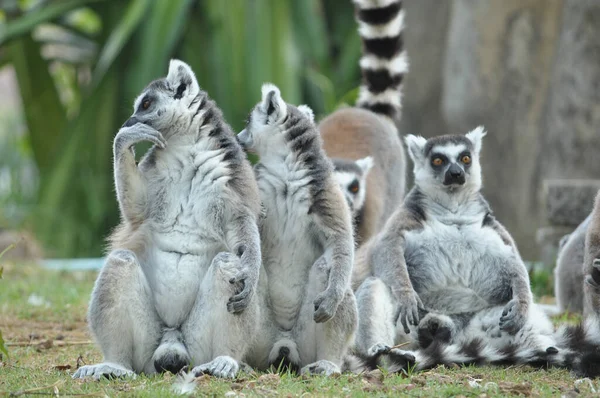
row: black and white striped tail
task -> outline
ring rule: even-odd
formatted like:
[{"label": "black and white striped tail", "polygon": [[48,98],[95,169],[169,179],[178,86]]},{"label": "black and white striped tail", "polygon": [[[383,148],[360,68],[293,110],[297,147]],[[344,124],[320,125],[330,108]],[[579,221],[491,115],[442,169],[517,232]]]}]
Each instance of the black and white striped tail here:
[{"label": "black and white striped tail", "polygon": [[402,35],[405,21],[405,13],[402,7],[402,0],[354,0],[356,11],[356,18],[359,25],[358,31],[363,43],[363,54],[360,60],[360,67],[363,76],[358,99],[355,105],[389,117],[396,122],[401,118],[401,100],[404,74],[408,71],[408,59],[404,48]]},{"label": "black and white striped tail", "polygon": [[[454,366],[459,365],[495,365],[499,366],[518,365],[527,365],[539,368],[564,368],[569,370],[579,377],[600,378],[600,341],[597,334],[597,328],[582,324],[577,326],[567,326],[556,331],[557,347],[549,347],[544,350],[539,350],[508,344],[500,349],[492,347],[483,340],[477,338],[467,342],[448,345],[440,342],[434,342],[427,348],[414,351],[393,350],[385,355],[387,360],[387,370],[391,372],[402,372],[411,369],[417,371],[430,369],[440,365]],[[379,358],[355,358],[352,371],[358,368],[357,362],[362,366],[362,370],[371,370],[376,368],[379,363]]]}]

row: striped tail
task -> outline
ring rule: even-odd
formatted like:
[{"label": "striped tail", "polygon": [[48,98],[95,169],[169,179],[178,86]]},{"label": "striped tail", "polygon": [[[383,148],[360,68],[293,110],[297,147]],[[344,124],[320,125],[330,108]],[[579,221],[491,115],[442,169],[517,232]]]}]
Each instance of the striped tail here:
[{"label": "striped tail", "polygon": [[356,373],[357,363],[362,365],[362,370],[372,370],[377,367],[381,359],[386,358],[387,371],[394,373],[405,372],[409,370],[418,371],[430,369],[440,365],[452,366],[485,365],[507,366],[512,365],[527,365],[537,368],[562,368],[570,370],[579,377],[600,378],[600,343],[594,333],[587,327],[583,325],[563,327],[556,332],[558,347],[549,347],[544,350],[533,349],[512,344],[508,344],[500,349],[491,346],[481,339],[473,339],[464,343],[447,344],[439,342],[434,342],[425,349],[418,349],[414,351],[405,351],[396,349],[368,358],[356,358],[353,369]]},{"label": "striped tail", "polygon": [[359,62],[362,74],[362,81],[357,102],[357,106],[391,118],[396,124],[401,118],[401,100],[404,74],[408,71],[408,59],[404,49],[402,33],[404,29],[405,12],[402,8],[402,0],[354,0],[356,11],[356,18],[359,25],[358,31],[363,43],[363,55]]}]

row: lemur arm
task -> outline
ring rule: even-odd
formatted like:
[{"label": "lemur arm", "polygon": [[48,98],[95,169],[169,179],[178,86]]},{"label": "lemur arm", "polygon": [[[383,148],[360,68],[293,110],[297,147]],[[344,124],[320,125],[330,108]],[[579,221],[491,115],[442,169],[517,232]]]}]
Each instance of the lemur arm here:
[{"label": "lemur arm", "polygon": [[[137,165],[136,164],[133,146],[137,143],[145,141],[149,141],[155,144],[160,148],[165,148],[166,142],[160,132],[144,124],[138,123],[131,126],[121,128],[115,137],[113,149],[114,159],[114,178],[117,197],[122,217],[128,222],[134,224],[140,222],[145,218],[146,202],[146,182]],[[157,150],[152,148],[151,151]]]},{"label": "lemur arm", "polygon": [[256,291],[262,260],[261,256],[260,239],[257,223],[257,215],[253,214],[250,209],[246,208],[231,216],[226,223],[225,230],[225,238],[227,247],[240,258],[242,267],[236,276],[229,281],[232,283],[243,282],[244,287],[241,291],[230,298],[227,306],[229,312],[238,313],[242,311],[247,307]]},{"label": "lemur arm", "polygon": [[399,300],[401,320],[407,331],[408,329],[405,320],[412,324],[417,324],[419,319],[418,310],[422,305],[411,283],[404,255],[405,241],[405,233],[421,228],[421,221],[403,204],[391,217],[386,224],[383,231],[374,240],[367,255],[373,274],[387,284],[395,297]]},{"label": "lemur arm", "polygon": [[528,272],[522,260],[517,247],[512,237],[503,225],[494,218],[489,221],[489,226],[500,236],[504,243],[512,248],[514,255],[514,264],[511,275],[513,298],[518,300],[520,304],[527,308],[529,307],[529,304],[533,302]]},{"label": "lemur arm", "polygon": [[[350,212],[340,191],[332,188],[327,190],[323,199],[323,204],[315,215],[315,222],[321,233],[325,250],[323,257],[316,261],[324,261],[328,264],[329,272],[328,286],[325,291],[319,294],[314,302],[315,307],[314,320],[318,322],[325,322],[335,315],[337,308],[343,299],[346,292],[350,287],[350,282],[354,257],[354,242],[352,230],[352,224]],[[334,185],[333,180],[329,184]]]}]

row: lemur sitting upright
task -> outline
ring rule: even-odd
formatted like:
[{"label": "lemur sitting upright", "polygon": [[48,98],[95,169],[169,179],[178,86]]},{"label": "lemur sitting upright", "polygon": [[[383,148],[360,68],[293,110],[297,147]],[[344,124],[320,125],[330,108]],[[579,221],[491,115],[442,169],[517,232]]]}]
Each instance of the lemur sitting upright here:
[{"label": "lemur sitting upright", "polygon": [[[80,367],[72,377],[132,376],[136,373],[150,374],[167,370],[175,373],[192,362],[194,373],[207,373],[221,377],[234,377],[239,369],[241,360],[258,330],[259,302],[255,291],[261,267],[260,239],[257,225],[260,209],[258,189],[250,166],[230,127],[226,124],[218,107],[199,86],[191,68],[181,61],[171,60],[167,77],[151,82],[135,101],[134,112],[117,133],[114,142],[114,178],[122,221],[110,238],[110,252],[94,286],[88,316],[90,328],[104,356],[104,363]],[[133,146],[141,141],[154,144],[137,165]]]},{"label": "lemur sitting upright", "polygon": [[356,302],[350,286],[354,249],[350,213],[339,187],[332,177],[333,166],[322,149],[322,142],[313,120],[312,110],[305,106],[294,107],[283,100],[278,88],[266,83],[262,89],[262,100],[251,112],[246,128],[238,137],[243,146],[256,152],[260,158],[255,170],[264,212],[260,222],[263,262],[266,273],[266,288],[259,293],[267,296],[261,331],[248,356],[247,363],[262,370],[271,365],[278,367],[283,361],[292,368],[300,368],[301,372],[331,374],[340,372],[345,353],[353,341],[357,320]]},{"label": "lemur sitting upright", "polygon": [[[370,358],[391,352],[389,347],[409,340],[413,348],[425,349],[443,344],[452,344],[476,338],[484,340],[490,347],[499,350],[509,347],[535,351],[555,350],[552,324],[542,311],[533,304],[527,271],[511,236],[493,216],[489,206],[481,193],[482,179],[479,159],[484,129],[479,127],[465,135],[448,135],[428,139],[410,135],[405,138],[414,166],[415,186],[380,234],[358,250],[353,278],[359,310],[359,326],[356,343],[357,352]],[[416,330],[409,325],[418,325]]]},{"label": "lemur sitting upright", "polygon": [[403,45],[403,35],[405,15],[401,0],[354,0],[363,54],[360,60],[362,79],[356,107],[340,109],[322,120],[318,126],[323,139],[325,152],[333,159],[335,170],[334,175],[352,207],[356,229],[355,238],[358,244],[364,243],[381,229],[394,211],[401,203],[405,193],[406,165],[404,150],[397,127],[401,114],[401,99],[404,75],[408,70],[408,60]]}]

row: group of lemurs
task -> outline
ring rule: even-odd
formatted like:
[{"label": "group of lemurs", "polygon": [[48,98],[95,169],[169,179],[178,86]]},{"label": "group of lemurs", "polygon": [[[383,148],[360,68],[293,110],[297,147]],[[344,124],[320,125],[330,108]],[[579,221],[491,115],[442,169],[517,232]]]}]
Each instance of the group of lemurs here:
[{"label": "group of lemurs", "polygon": [[[301,373],[322,374],[368,370],[382,365],[392,371],[429,368],[438,364],[529,364],[542,367],[566,367],[581,375],[598,376],[600,369],[600,197],[590,219],[579,278],[586,314],[582,325],[555,328],[533,301],[528,274],[511,235],[494,217],[482,193],[480,156],[485,130],[480,126],[464,135],[445,135],[428,139],[410,134],[404,138],[413,165],[414,187],[405,195],[406,160],[397,126],[400,119],[402,82],[409,65],[402,41],[405,14],[400,0],[353,0],[364,50],[360,63],[363,78],[356,106],[340,109],[316,124],[311,108],[286,103],[277,87],[265,83],[261,100],[251,111],[244,131],[235,135],[217,106],[199,86],[190,66],[173,59],[166,77],[150,83],[136,99],[132,116],[124,123],[114,139],[114,178],[122,222],[110,236],[110,251],[93,289],[88,318],[90,329],[103,354],[103,363],[80,367],[73,377],[132,376],[138,373],[177,372],[189,365],[191,374],[233,377],[246,366],[259,370],[284,367]],[[133,146],[145,140],[155,144],[137,164]],[[252,168],[244,151],[256,153],[260,161]]]}]

